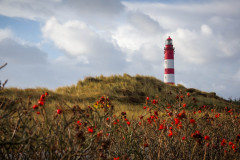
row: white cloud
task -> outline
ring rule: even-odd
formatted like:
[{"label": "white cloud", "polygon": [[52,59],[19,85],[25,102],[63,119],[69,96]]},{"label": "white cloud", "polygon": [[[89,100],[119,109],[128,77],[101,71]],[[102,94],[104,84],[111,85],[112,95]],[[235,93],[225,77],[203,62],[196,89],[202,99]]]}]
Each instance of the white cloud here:
[{"label": "white cloud", "polygon": [[39,20],[43,21],[47,20],[51,17],[54,16],[63,21],[69,20],[69,16],[74,19],[85,20],[85,21],[89,20],[92,22],[97,22],[100,17],[101,21],[106,18],[106,20],[113,19],[124,10],[124,6],[122,4],[120,0],[90,0],[92,1],[86,0],[30,0],[0,0],[0,14],[6,16],[13,17],[17,17],[34,20]]},{"label": "white cloud", "polygon": [[[71,20],[64,23],[60,23],[56,18],[52,18],[47,21],[45,26],[43,26],[42,30],[44,37],[54,42],[57,47],[65,51],[65,55],[72,57],[74,61],[78,60],[77,64],[78,63],[88,64],[88,67],[94,70],[98,70],[100,73],[103,69],[107,72],[112,70],[117,71],[116,69],[122,70],[126,67],[124,65],[126,62],[125,54],[116,46],[110,40],[108,41],[99,34],[90,26],[83,22],[75,20],[73,21]],[[60,58],[57,60],[69,60],[69,58],[65,59],[66,58]]]},{"label": "white cloud", "polygon": [[81,14],[90,14],[95,16],[98,15],[110,17],[114,15],[116,15],[123,11],[124,7],[121,2],[120,0],[90,0],[92,1],[86,0],[68,0],[63,2],[63,5],[65,5],[77,12]]},{"label": "white cloud", "polygon": [[50,0],[46,1],[30,0],[20,0],[22,1],[16,0],[1,0],[0,3],[0,14],[3,15],[11,17],[19,17],[29,19],[33,19],[31,20],[42,18],[40,19],[45,19],[48,15],[52,15],[54,12],[55,11],[50,8],[53,8],[56,2]]},{"label": "white cloud", "polygon": [[5,39],[12,37],[12,35],[13,35],[11,30],[9,29],[0,29],[0,42]]},{"label": "white cloud", "polygon": [[164,56],[163,52],[164,54],[162,47],[161,49],[159,45],[155,45],[155,46],[152,44],[145,44],[143,45],[142,45],[140,49],[136,52],[142,53],[141,54],[144,60],[151,62],[149,63],[153,62],[157,62],[159,64],[161,62],[163,62],[163,54]]},{"label": "white cloud", "polygon": [[151,35],[151,36],[162,31],[162,30],[158,22],[153,19],[148,15],[144,14],[141,12],[129,12],[128,18],[131,25],[135,27],[137,29],[142,33],[147,35],[147,36]]},{"label": "white cloud", "polygon": [[201,30],[202,34],[207,35],[207,36],[212,34],[212,30],[208,25],[204,24],[201,26]]},{"label": "white cloud", "polygon": [[138,11],[129,11],[126,17],[127,19],[127,23],[125,23],[119,26],[116,30],[112,31],[112,39],[121,47],[124,52],[128,52],[130,54],[139,50],[145,46],[148,45],[149,47],[150,43],[153,47],[155,46],[159,46],[159,43],[162,37],[163,30],[157,21],[156,21],[150,17],[150,16]]},{"label": "white cloud", "polygon": [[59,23],[56,18],[53,17],[47,21],[45,26],[42,29],[43,34],[45,38],[48,38],[52,40],[58,48],[63,49],[72,56],[85,55],[92,52],[94,49],[94,42],[92,43],[97,37],[97,35],[92,31],[89,28],[85,23],[78,21],[69,21],[63,24]]}]

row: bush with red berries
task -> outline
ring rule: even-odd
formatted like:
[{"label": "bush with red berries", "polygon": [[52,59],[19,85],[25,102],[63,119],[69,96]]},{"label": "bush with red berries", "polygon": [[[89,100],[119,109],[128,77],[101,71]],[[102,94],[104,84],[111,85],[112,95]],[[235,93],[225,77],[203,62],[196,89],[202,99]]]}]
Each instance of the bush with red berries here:
[{"label": "bush with red berries", "polygon": [[127,111],[116,111],[113,106],[108,96],[102,96],[94,105],[82,106],[77,105],[71,106],[63,102],[53,106],[48,103],[49,93],[44,93],[35,103],[25,102],[20,99],[13,100],[5,99],[0,99],[0,159],[78,159],[82,160],[89,159],[112,159],[173,159],[239,159],[240,155],[240,117],[238,112],[230,105],[221,112],[216,112],[213,106],[206,105],[193,108],[191,105],[195,103],[196,99],[192,99],[189,93],[185,95],[180,93],[176,97],[176,101],[161,100],[157,96],[154,100],[146,97],[145,103],[140,108],[137,117],[130,117]]}]

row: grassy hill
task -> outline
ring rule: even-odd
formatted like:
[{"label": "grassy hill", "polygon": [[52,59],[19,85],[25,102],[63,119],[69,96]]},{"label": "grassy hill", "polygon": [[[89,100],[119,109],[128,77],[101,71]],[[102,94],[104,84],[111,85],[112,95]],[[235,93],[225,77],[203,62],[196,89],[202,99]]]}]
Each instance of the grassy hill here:
[{"label": "grassy hill", "polygon": [[182,85],[169,85],[165,84],[160,80],[153,77],[136,75],[137,76],[131,76],[127,74],[122,75],[114,75],[107,77],[102,76],[96,77],[87,77],[83,80],[81,80],[75,85],[62,87],[58,88],[54,91],[49,90],[45,88],[27,89],[7,88],[1,91],[0,95],[3,96],[14,99],[15,98],[37,100],[41,94],[47,91],[51,95],[49,99],[50,103],[54,103],[57,101],[63,101],[70,104],[86,103],[90,104],[103,95],[108,96],[114,102],[121,105],[144,105],[147,96],[151,99],[157,99],[162,102],[167,103],[173,103],[176,101],[176,97],[180,95],[184,95],[188,92],[190,93],[191,97],[195,102],[192,107],[204,105],[216,106],[221,108],[229,104],[228,101],[218,96],[213,92],[208,93],[192,88],[187,88]]}]

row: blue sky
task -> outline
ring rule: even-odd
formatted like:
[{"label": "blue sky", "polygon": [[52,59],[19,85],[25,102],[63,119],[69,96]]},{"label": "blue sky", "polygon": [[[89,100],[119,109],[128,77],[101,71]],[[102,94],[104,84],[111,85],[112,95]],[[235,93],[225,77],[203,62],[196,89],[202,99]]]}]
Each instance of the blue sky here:
[{"label": "blue sky", "polygon": [[165,39],[170,35],[173,40],[175,51],[175,81],[187,87],[193,87],[208,92],[212,91],[225,98],[240,98],[240,56],[239,52],[240,48],[240,0],[206,0],[202,1],[184,0],[171,0],[167,1],[161,0],[134,0],[129,1],[111,0],[47,0],[43,1],[31,0],[0,0],[0,65],[8,61],[8,66],[0,71],[0,80],[9,79],[8,87],[28,88],[33,87],[46,87],[52,89],[62,86],[76,84],[78,80],[83,79],[87,76],[96,76],[128,73],[133,76],[137,74],[149,76],[154,76],[163,81],[163,51]]},{"label": "blue sky", "polygon": [[1,23],[0,24],[0,28],[7,28],[11,30],[16,37],[19,37],[26,41],[32,42],[35,43],[41,42],[42,39],[41,34],[41,27],[40,22],[23,18],[13,17],[9,17],[0,15],[0,19]]}]

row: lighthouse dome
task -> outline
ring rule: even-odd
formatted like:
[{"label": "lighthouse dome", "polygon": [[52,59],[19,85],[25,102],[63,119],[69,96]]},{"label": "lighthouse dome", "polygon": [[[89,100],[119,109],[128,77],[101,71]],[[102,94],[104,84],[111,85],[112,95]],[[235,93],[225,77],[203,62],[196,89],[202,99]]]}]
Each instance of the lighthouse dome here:
[{"label": "lighthouse dome", "polygon": [[166,45],[172,45],[172,39],[169,37],[171,36],[169,36],[166,41],[165,44]]}]

